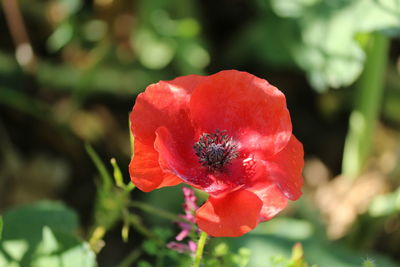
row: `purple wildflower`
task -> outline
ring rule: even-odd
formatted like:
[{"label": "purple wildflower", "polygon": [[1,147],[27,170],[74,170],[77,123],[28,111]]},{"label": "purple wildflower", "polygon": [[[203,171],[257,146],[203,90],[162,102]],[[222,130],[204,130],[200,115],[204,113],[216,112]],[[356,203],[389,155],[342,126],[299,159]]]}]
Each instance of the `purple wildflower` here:
[{"label": "purple wildflower", "polygon": [[187,244],[175,242],[170,242],[167,244],[167,248],[172,249],[180,253],[193,253],[195,252],[197,248],[197,244],[194,242],[190,240]]},{"label": "purple wildflower", "polygon": [[[196,203],[197,199],[192,189],[186,187],[182,187],[183,192],[185,200],[183,206],[185,213],[184,215],[178,215],[186,221],[176,222],[181,229],[180,233],[174,238],[178,241],[181,241],[189,236],[190,232],[194,231],[195,219],[195,212],[198,208]],[[167,245],[168,248],[175,250],[181,253],[194,252],[196,251],[197,247],[196,243],[190,240],[189,240],[187,244],[175,242],[169,242]]]}]

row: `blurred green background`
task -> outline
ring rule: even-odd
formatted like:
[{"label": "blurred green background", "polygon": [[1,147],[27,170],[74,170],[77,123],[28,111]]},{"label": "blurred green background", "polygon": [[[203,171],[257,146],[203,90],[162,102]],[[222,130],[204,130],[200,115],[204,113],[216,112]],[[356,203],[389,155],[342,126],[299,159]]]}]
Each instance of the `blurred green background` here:
[{"label": "blurred green background", "polygon": [[285,262],[295,242],[302,242],[306,261],[319,266],[362,266],[363,261],[371,259],[379,266],[399,266],[400,262],[400,40],[400,0],[153,0],[45,0],[2,0],[0,8],[0,210],[4,223],[0,246],[0,266],[95,266],[179,266],[188,266],[180,255],[165,249],[165,243],[172,240],[178,229],[171,219],[181,211],[182,195],[179,188],[168,188],[145,194],[136,189],[131,191],[127,169],[130,158],[128,116],[136,96],[152,83],[189,74],[211,74],[224,69],[236,69],[249,72],[267,80],[285,93],[292,119],[295,136],[304,143],[306,162],[304,172],[306,185],[302,199],[289,207],[280,217],[259,226],[255,231],[240,238],[211,240],[206,256],[215,259],[206,266],[245,266],[245,259],[250,258],[249,266],[292,266]]}]

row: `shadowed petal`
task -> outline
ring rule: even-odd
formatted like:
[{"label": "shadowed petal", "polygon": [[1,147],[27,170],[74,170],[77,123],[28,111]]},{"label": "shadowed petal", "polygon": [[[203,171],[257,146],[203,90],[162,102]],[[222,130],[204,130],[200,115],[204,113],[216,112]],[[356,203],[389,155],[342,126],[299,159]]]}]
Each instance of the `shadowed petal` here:
[{"label": "shadowed petal", "polygon": [[288,199],[280,190],[275,182],[271,180],[267,171],[266,165],[264,161],[259,159],[249,158],[243,162],[245,162],[244,166],[246,167],[248,175],[246,181],[245,189],[252,192],[258,196],[262,200],[263,204],[260,214],[259,220],[260,222],[268,220],[272,218],[276,215],[287,206]]},{"label": "shadowed petal", "polygon": [[129,167],[129,171],[132,182],[141,190],[147,192],[151,191],[155,189],[167,186],[172,186],[178,184],[183,181],[176,176],[170,173],[165,172],[160,168],[158,160],[158,154],[153,147],[142,144],[139,140],[135,140],[134,147],[134,156],[131,161]]},{"label": "shadowed petal", "polygon": [[292,200],[298,199],[302,195],[301,188],[303,185],[303,180],[302,171],[304,164],[304,157],[303,147],[301,143],[292,135],[288,144],[284,149],[274,156],[264,161],[269,179],[274,182],[286,197]]},{"label": "shadowed petal", "polygon": [[287,206],[288,200],[279,189],[276,185],[271,183],[270,185],[266,186],[260,190],[252,191],[262,200],[263,204],[260,214],[259,221],[261,222],[266,221],[271,219],[281,211]]},{"label": "shadowed petal", "polygon": [[243,235],[256,227],[259,219],[259,216],[262,205],[262,201],[253,193],[245,190],[238,190],[220,198],[216,198],[210,197],[206,203],[197,210],[196,215],[196,220],[200,229],[212,236],[219,237],[225,236],[226,237],[234,237]]}]

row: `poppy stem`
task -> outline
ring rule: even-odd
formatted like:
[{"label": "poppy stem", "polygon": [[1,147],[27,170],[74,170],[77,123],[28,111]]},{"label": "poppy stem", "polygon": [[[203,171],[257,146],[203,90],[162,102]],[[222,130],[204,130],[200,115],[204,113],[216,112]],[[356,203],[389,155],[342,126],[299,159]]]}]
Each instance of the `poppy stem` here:
[{"label": "poppy stem", "polygon": [[195,255],[193,267],[199,267],[201,262],[202,257],[205,244],[207,238],[207,234],[206,233],[202,231],[197,245],[196,255]]},{"label": "poppy stem", "polygon": [[148,204],[138,201],[130,201],[128,205],[129,207],[133,207],[138,208],[146,212],[157,215],[157,216],[168,219],[174,221],[179,221],[186,222],[188,221],[176,215],[167,211],[159,209]]}]

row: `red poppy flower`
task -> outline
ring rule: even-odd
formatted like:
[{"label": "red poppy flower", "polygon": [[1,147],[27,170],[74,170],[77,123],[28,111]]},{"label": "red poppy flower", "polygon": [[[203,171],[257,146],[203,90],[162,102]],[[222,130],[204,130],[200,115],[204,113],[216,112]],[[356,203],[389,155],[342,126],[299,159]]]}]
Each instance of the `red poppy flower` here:
[{"label": "red poppy flower", "polygon": [[176,185],[183,182],[208,193],[210,198],[196,211],[196,221],[200,229],[213,236],[240,236],[256,227],[259,222],[269,220],[286,207],[288,199],[295,200],[300,197],[303,180],[301,173],[304,164],[302,144],[293,135],[290,117],[284,94],[266,81],[245,72],[227,70],[208,76],[191,75],[177,78],[171,81],[164,81],[148,86],[146,91],[138,96],[130,116],[132,134],[135,138],[134,154],[129,167],[132,182],[140,189],[147,192],[162,187]]}]

